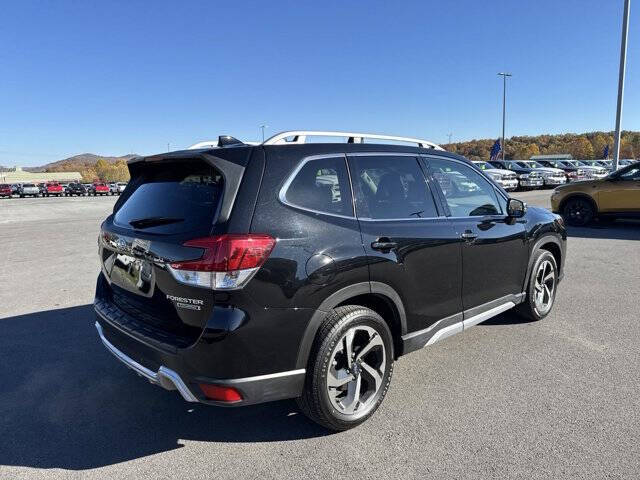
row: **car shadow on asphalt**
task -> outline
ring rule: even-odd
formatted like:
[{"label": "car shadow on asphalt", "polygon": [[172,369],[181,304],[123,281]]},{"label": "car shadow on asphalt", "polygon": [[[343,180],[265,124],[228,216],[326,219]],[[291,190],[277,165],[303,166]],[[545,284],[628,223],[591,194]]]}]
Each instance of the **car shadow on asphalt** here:
[{"label": "car shadow on asphalt", "polygon": [[240,408],[219,408],[187,403],[175,392],[166,391],[143,380],[109,354],[99,341],[94,326],[94,314],[91,304],[63,309],[46,311],[0,319],[0,427],[2,442],[0,449],[0,465],[81,470],[100,467],[180,448],[183,440],[210,442],[260,442],[283,441],[322,436],[330,433],[309,421],[297,409],[294,401],[284,401]]},{"label": "car shadow on asphalt", "polygon": [[583,227],[579,227],[567,226],[567,232],[569,237],[575,237],[599,239],[639,240],[640,240],[640,221],[630,220],[619,220],[612,222],[593,221],[590,225]]},{"label": "car shadow on asphalt", "polygon": [[488,326],[509,325],[517,325],[522,324],[535,323],[535,321],[531,320],[519,315],[512,310],[508,310],[479,324],[480,325]]}]

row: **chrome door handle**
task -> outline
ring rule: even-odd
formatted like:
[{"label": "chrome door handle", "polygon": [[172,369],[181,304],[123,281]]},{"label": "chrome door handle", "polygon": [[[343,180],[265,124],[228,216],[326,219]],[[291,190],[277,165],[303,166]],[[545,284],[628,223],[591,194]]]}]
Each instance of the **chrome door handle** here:
[{"label": "chrome door handle", "polygon": [[371,249],[381,251],[386,253],[397,247],[397,243],[392,241],[386,237],[380,237],[375,241],[371,243]]},{"label": "chrome door handle", "polygon": [[468,230],[461,234],[461,238],[468,242],[472,242],[474,240],[478,237],[478,234],[471,232],[473,231]]}]

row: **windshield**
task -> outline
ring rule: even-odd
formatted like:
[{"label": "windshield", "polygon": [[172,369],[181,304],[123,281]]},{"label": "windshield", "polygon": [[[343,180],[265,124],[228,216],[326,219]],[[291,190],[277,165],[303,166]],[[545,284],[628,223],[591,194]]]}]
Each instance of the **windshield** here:
[{"label": "windshield", "polygon": [[616,178],[622,180],[640,180],[640,163],[634,163],[636,164],[629,165],[621,169],[609,174],[607,178]]},{"label": "windshield", "polygon": [[35,185],[30,183],[25,183],[27,184],[23,184],[23,187],[29,187],[27,188],[34,187],[35,187]]},{"label": "windshield", "polygon": [[545,167],[541,164],[535,161],[523,161],[525,162],[520,162],[523,163],[525,167],[531,168],[541,168]]}]

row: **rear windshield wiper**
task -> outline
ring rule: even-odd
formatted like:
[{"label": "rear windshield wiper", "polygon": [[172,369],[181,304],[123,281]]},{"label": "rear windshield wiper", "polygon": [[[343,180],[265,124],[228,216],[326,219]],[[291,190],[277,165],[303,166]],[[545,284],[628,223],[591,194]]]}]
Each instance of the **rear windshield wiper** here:
[{"label": "rear windshield wiper", "polygon": [[147,217],[149,218],[136,219],[129,221],[129,224],[137,229],[151,228],[149,227],[164,225],[182,222],[186,219],[183,218],[169,217],[156,216],[158,217]]}]

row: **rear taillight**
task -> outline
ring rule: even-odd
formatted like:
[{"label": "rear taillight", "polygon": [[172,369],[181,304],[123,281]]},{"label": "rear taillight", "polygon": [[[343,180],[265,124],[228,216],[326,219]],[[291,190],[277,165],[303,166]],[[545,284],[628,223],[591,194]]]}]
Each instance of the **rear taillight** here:
[{"label": "rear taillight", "polygon": [[182,283],[191,285],[219,290],[232,290],[244,287],[267,259],[275,244],[275,239],[268,235],[252,234],[244,235],[228,234],[224,235],[196,239],[185,242],[184,246],[204,249],[202,255],[197,259],[171,263],[169,269],[175,278]]}]

